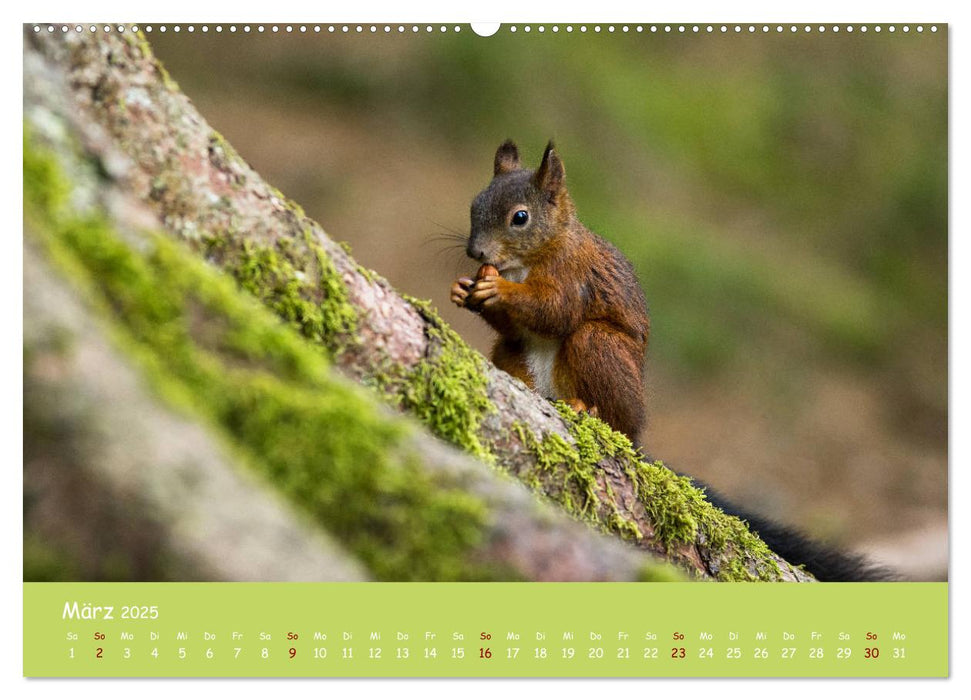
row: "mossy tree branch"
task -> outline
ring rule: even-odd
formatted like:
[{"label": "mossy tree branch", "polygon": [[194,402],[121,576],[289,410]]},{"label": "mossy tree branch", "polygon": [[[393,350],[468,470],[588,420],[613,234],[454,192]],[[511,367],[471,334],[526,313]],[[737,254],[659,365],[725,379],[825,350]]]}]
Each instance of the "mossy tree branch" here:
[{"label": "mossy tree branch", "polygon": [[295,515],[278,498],[268,497],[250,470],[240,468],[237,458],[201,425],[166,406],[140,380],[139,373],[104,333],[104,323],[38,250],[37,239],[43,236],[31,222],[24,254],[24,351],[24,421],[25,579],[218,580],[242,581],[367,580],[368,570],[323,533]]},{"label": "mossy tree branch", "polygon": [[435,434],[511,475],[582,520],[681,566],[699,577],[727,580],[809,580],[807,576],[774,554],[739,521],[712,507],[689,481],[634,451],[628,440],[599,421],[550,404],[487,362],[441,321],[428,304],[400,296],[380,276],[362,267],[297,206],[268,184],[207,124],[154,58],[143,36],[73,34],[28,36],[25,57],[44,64],[67,83],[72,115],[59,115],[81,126],[85,156],[118,181],[118,187],[147,205],[157,225],[223,271],[306,338],[349,377],[372,388],[386,402],[419,419]]},{"label": "mossy tree branch", "polygon": [[[375,393],[334,372],[320,345],[292,327],[187,247],[160,230],[154,216],[126,185],[127,159],[108,145],[100,128],[75,112],[58,68],[29,53],[25,58],[24,208],[25,214],[25,578],[30,579],[91,579],[344,580],[364,577],[391,580],[670,580],[684,575],[654,557],[586,528],[504,475],[431,436],[412,419],[394,413]],[[293,505],[311,518],[293,516]]]}]

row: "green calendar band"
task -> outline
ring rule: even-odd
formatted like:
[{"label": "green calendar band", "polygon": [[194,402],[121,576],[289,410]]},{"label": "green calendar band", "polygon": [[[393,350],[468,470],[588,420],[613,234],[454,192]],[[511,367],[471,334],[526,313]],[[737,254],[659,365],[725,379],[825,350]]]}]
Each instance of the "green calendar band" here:
[{"label": "green calendar band", "polygon": [[817,584],[582,583],[24,583],[24,675],[34,677],[238,677],[658,677],[662,676],[767,677],[939,677],[948,675],[948,588],[946,583]]}]

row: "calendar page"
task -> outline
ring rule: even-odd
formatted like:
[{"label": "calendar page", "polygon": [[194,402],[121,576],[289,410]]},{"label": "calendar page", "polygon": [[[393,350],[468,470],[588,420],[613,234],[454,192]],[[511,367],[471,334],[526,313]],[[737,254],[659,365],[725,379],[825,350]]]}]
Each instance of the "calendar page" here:
[{"label": "calendar page", "polygon": [[928,23],[551,23],[485,24],[369,23],[30,23],[23,25],[23,431],[23,675],[29,677],[948,677],[948,25]]}]

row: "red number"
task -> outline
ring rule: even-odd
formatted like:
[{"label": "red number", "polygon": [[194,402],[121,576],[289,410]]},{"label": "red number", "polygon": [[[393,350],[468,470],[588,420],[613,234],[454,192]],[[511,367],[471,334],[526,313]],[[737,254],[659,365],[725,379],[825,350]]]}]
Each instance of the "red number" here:
[{"label": "red number", "polygon": [[99,647],[97,650],[96,654],[96,658],[100,659],[103,658],[103,649]]}]

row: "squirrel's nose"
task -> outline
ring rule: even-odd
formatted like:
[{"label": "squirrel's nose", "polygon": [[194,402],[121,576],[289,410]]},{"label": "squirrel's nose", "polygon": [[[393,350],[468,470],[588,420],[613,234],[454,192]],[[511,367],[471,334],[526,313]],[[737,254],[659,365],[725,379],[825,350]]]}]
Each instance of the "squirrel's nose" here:
[{"label": "squirrel's nose", "polygon": [[470,241],[467,247],[467,254],[470,258],[481,261],[485,258],[485,253],[483,249],[477,244]]}]

